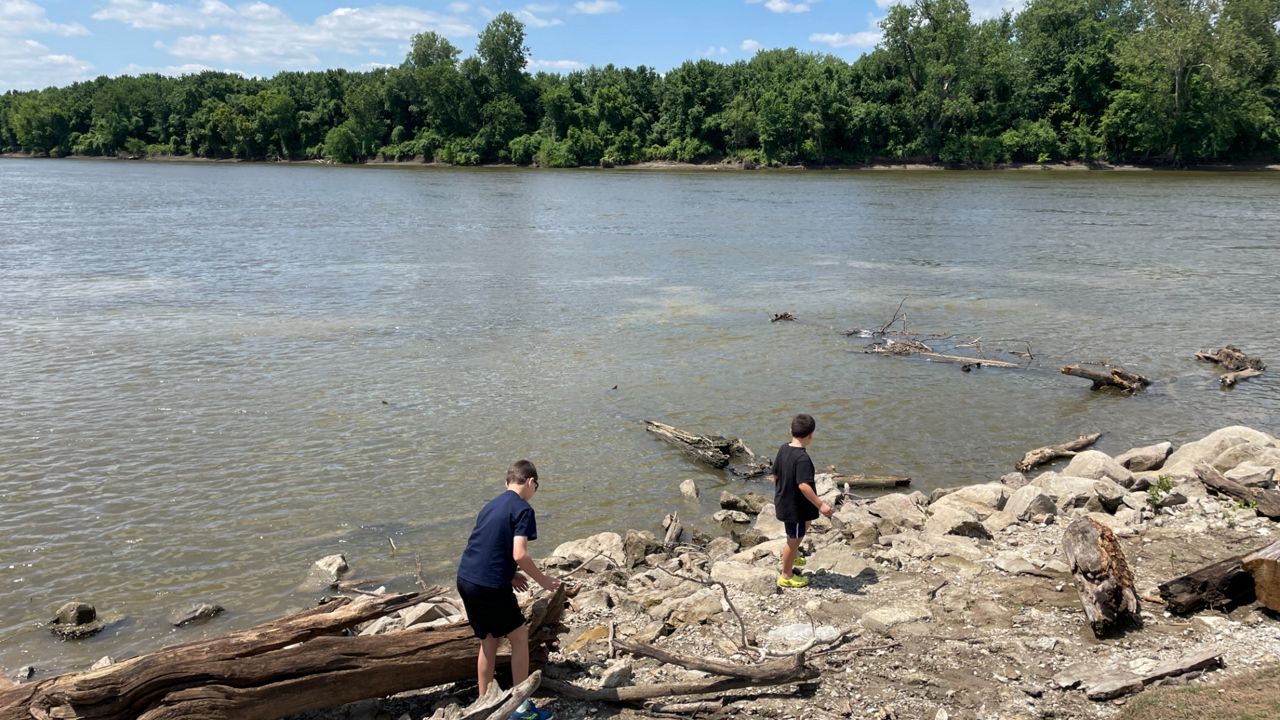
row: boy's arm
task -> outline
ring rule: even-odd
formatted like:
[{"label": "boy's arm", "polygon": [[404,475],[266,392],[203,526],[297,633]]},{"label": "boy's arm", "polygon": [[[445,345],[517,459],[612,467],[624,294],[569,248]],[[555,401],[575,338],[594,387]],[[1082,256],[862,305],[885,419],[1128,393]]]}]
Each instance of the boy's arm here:
[{"label": "boy's arm", "polygon": [[528,537],[516,535],[513,542],[513,557],[518,567],[545,589],[554,590],[560,585],[560,581],[548,576],[540,570],[528,552],[527,546]]},{"label": "boy's arm", "polygon": [[813,485],[806,483],[800,483],[798,487],[802,495],[812,504],[817,507],[822,515],[829,517],[834,513],[834,509],[829,505],[818,497]]}]

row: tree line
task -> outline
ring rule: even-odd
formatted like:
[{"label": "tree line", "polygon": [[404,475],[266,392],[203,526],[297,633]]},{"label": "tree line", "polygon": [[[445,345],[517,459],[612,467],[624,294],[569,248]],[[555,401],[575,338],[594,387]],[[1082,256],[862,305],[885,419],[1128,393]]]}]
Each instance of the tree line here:
[{"label": "tree line", "polygon": [[1007,162],[1101,161],[1167,164],[1276,161],[1280,154],[1280,0],[1030,0],[1022,11],[975,23],[965,0],[917,0],[889,8],[878,47],[855,61],[790,49],[759,51],[752,59],[724,64],[705,59],[685,63],[663,75],[650,68],[595,67],[566,74],[528,73],[524,27],[511,13],[500,14],[480,33],[474,55],[466,58],[446,38],[431,32],[416,35],[401,66],[368,71],[283,72],[267,80],[211,71],[175,78],[151,74],[98,79],[57,88],[0,95],[0,150],[52,155],[166,155],[265,160],[325,158],[340,163],[415,159],[463,165],[506,163],[559,167],[626,165],[644,161],[708,162],[728,159],[761,165],[916,161],[987,166]]}]

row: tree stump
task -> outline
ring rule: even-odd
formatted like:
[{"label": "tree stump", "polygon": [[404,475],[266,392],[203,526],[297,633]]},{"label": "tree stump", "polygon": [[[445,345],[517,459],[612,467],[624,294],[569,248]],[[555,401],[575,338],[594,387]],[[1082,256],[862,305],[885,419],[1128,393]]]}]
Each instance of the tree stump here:
[{"label": "tree stump", "polygon": [[1242,565],[1252,576],[1255,594],[1259,602],[1271,610],[1280,612],[1280,542],[1276,542],[1243,558]]},{"label": "tree stump", "polygon": [[1096,636],[1102,637],[1116,630],[1141,625],[1139,600],[1134,586],[1133,577],[1117,539],[1110,529],[1090,517],[1081,517],[1069,525],[1063,536],[1063,549],[1070,565],[1086,616]]}]

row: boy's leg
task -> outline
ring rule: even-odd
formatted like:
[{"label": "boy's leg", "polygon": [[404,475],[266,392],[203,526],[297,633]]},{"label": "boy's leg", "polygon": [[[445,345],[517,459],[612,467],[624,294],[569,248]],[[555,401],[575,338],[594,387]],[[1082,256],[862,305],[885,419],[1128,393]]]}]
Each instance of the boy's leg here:
[{"label": "boy's leg", "polygon": [[798,549],[802,539],[788,537],[786,544],[782,552],[782,575],[786,578],[791,578],[793,574],[793,569],[794,561],[798,553]]},{"label": "boy's leg", "polygon": [[[499,642],[499,638],[489,635],[482,639],[481,646],[477,661],[477,670],[479,695],[482,699],[486,694],[490,685],[494,680],[497,650]],[[526,641],[525,659],[526,675],[528,659],[527,643]]]},{"label": "boy's leg", "polygon": [[506,636],[511,646],[511,663],[512,687],[518,685],[529,677],[529,641],[528,626],[523,624]]}]

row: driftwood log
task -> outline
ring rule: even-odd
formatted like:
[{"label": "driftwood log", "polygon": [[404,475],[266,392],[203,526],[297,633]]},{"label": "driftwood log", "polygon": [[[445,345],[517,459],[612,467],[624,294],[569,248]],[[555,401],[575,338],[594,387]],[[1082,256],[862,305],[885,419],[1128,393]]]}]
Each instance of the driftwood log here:
[{"label": "driftwood log", "polygon": [[1057,445],[1041,447],[1026,453],[1022,459],[1016,465],[1016,469],[1021,472],[1027,472],[1036,467],[1062,457],[1072,457],[1079,451],[1091,446],[1101,437],[1101,432],[1081,436],[1071,441]]},{"label": "driftwood log", "polygon": [[1143,674],[1139,675],[1123,670],[1090,678],[1084,685],[1087,697],[1095,701],[1109,700],[1141,691],[1144,687],[1156,681],[1193,672],[1217,668],[1222,666],[1222,655],[1220,651],[1211,649],[1191,654],[1162,664]]},{"label": "driftwood log", "polygon": [[739,439],[731,439],[721,436],[711,436],[692,433],[660,422],[645,420],[646,429],[677,448],[691,459],[719,469],[727,468],[734,475],[747,479],[762,478],[770,472],[772,463],[768,458],[756,455]]},{"label": "driftwood log", "polygon": [[1079,365],[1071,365],[1061,368],[1060,372],[1067,375],[1084,378],[1092,381],[1091,389],[1096,391],[1105,387],[1114,387],[1126,394],[1132,394],[1149,386],[1151,382],[1148,378],[1115,366],[1102,366],[1098,368]]},{"label": "driftwood log", "polygon": [[1158,590],[1160,598],[1165,601],[1167,609],[1174,614],[1188,615],[1207,608],[1228,608],[1252,603],[1256,599],[1253,576],[1243,566],[1242,561],[1248,553],[1243,553],[1207,565],[1181,576],[1160,584]]},{"label": "driftwood log", "polygon": [[934,349],[922,342],[914,340],[890,340],[882,344],[878,343],[867,346],[865,353],[895,356],[913,356],[939,362],[957,363],[971,367],[989,367],[1015,369],[1021,366],[1015,363],[978,357],[955,355],[936,352]]},{"label": "driftwood log", "polygon": [[837,487],[847,486],[851,488],[862,489],[883,489],[909,486],[912,480],[909,476],[893,475],[867,475],[863,474],[841,475],[837,474],[832,478]]},{"label": "driftwood log", "polygon": [[1224,387],[1232,387],[1242,380],[1248,379],[1262,375],[1262,370],[1249,369],[1225,373],[1220,378],[1220,384]]},{"label": "driftwood log", "polygon": [[1265,370],[1265,364],[1260,358],[1252,357],[1233,346],[1229,345],[1210,351],[1201,351],[1196,353],[1196,359],[1217,364],[1225,370],[1232,371],[1239,371],[1249,369],[1260,371]]},{"label": "driftwood log", "polygon": [[[269,720],[473,677],[478,643],[467,624],[430,628],[418,626],[386,635],[344,636],[337,633],[444,593],[439,587],[427,592],[365,597],[355,601],[345,598],[275,621],[219,637],[171,647],[88,672],[72,673],[0,691],[0,720]],[[532,657],[545,657],[544,645],[555,642],[566,594],[563,585],[552,596],[536,600],[529,609]]]},{"label": "driftwood log", "polygon": [[1063,534],[1063,548],[1073,573],[1077,589],[1087,618],[1096,636],[1102,637],[1116,630],[1141,624],[1139,601],[1131,572],[1118,541],[1110,529],[1090,517],[1081,517],[1071,523]]},{"label": "driftwood log", "polygon": [[1209,489],[1237,500],[1251,507],[1258,514],[1273,520],[1280,520],[1280,491],[1248,487],[1227,478],[1214,468],[1206,463],[1197,463],[1194,469],[1198,478]]},{"label": "driftwood log", "polygon": [[1255,593],[1258,601],[1271,610],[1280,612],[1280,542],[1276,542],[1243,558],[1242,565],[1252,575]]},{"label": "driftwood log", "polygon": [[713,677],[683,682],[615,688],[587,689],[565,682],[544,680],[542,685],[544,689],[566,697],[593,702],[630,703],[658,698],[691,695],[720,694],[728,690],[803,682],[818,677],[818,671],[806,665],[803,651],[791,656],[754,665],[738,665],[670,652],[648,645],[613,639],[613,646],[617,649],[656,659],[664,663],[713,674]]}]

